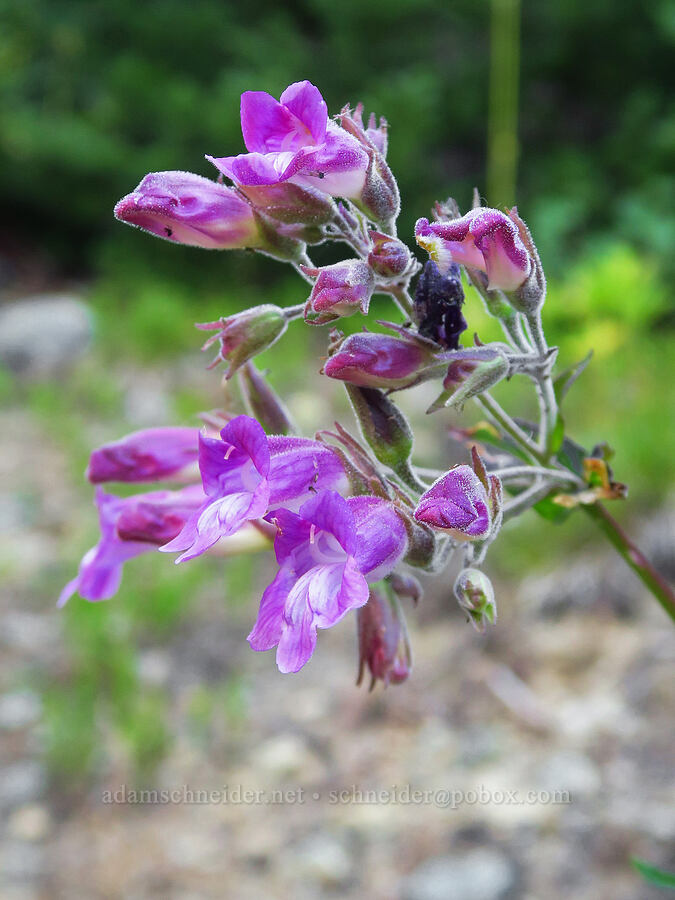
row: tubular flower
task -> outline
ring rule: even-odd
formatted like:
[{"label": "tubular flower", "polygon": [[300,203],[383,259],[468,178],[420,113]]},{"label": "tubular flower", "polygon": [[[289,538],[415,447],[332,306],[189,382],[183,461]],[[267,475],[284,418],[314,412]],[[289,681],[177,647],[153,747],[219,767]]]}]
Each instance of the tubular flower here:
[{"label": "tubular flower", "polygon": [[368,602],[357,610],[357,628],[359,651],[359,668],[357,684],[361,683],[366,667],[371,674],[371,689],[379,678],[385,685],[401,683],[407,679],[412,669],[412,658],[405,621],[401,608],[396,598],[372,587]]},{"label": "tubular flower", "polygon": [[488,278],[488,290],[514,291],[523,285],[532,270],[533,262],[524,244],[518,227],[509,216],[495,209],[480,207],[471,211],[461,218],[430,223],[426,218],[418,219],[415,228],[415,236],[418,244],[427,251],[442,273],[446,273],[453,261],[485,273]]},{"label": "tubular flower", "polygon": [[87,477],[91,483],[96,484],[112,481],[132,483],[157,481],[163,479],[194,480],[198,477],[196,469],[199,429],[186,427],[160,427],[134,432],[115,442],[103,445],[92,452],[87,470]]},{"label": "tubular flower", "polygon": [[120,220],[164,239],[182,244],[210,249],[260,248],[266,244],[259,222],[251,206],[233,189],[192,173],[170,171],[147,174],[134,191],[120,200],[114,208],[115,217]]},{"label": "tubular flower", "polygon": [[77,576],[65,586],[59,598],[58,607],[63,606],[76,591],[88,601],[107,600],[115,594],[121,581],[123,564],[130,559],[153,550],[178,534],[193,511],[203,502],[204,496],[201,485],[192,485],[177,491],[157,491],[124,498],[105,493],[99,486],[96,492],[96,504],[98,508],[101,534],[98,544],[87,552],[81,562]]},{"label": "tubular flower", "polygon": [[262,427],[255,419],[242,415],[230,421],[222,430],[218,439],[199,434],[199,466],[206,499],[192,515],[176,538],[161,548],[165,552],[183,551],[177,562],[192,559],[207,550],[221,538],[233,534],[248,521],[263,517],[271,505],[300,503],[316,490],[341,485],[344,479],[344,469],[337,456],[329,447],[309,439],[280,436],[267,437]]},{"label": "tubular flower", "polygon": [[279,573],[263,594],[256,624],[247,638],[253,650],[262,651],[277,647],[277,665],[282,673],[299,671],[310,658],[316,645],[316,629],[334,626],[349,610],[363,606],[369,598],[369,582],[375,582],[391,572],[404,553],[407,545],[405,527],[391,504],[375,497],[363,496],[345,499],[333,491],[325,491],[308,500],[297,514],[284,509],[277,510],[267,517],[276,524],[275,554],[280,565]]},{"label": "tubular flower", "polygon": [[327,107],[318,89],[307,80],[289,85],[278,101],[265,92],[246,91],[241,98],[241,122],[244,143],[249,153],[223,158],[207,157],[219,170],[234,182],[243,186],[271,185],[289,181],[300,186],[318,190],[326,194],[348,198],[358,197],[362,191],[369,162],[368,154],[350,134],[328,120]]}]

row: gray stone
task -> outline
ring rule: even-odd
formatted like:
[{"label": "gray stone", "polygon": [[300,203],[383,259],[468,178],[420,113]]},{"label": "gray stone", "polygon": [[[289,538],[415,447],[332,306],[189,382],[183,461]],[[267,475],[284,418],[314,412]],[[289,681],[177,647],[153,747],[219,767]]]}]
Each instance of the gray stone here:
[{"label": "gray stone", "polygon": [[43,767],[39,763],[32,761],[20,761],[4,767],[0,771],[0,809],[5,810],[30,802],[40,796],[45,788],[46,778]]},{"label": "gray stone", "polygon": [[83,302],[69,295],[41,295],[12,303],[0,308],[0,361],[13,372],[30,377],[45,377],[62,371],[85,352],[91,341],[93,330],[92,318],[89,310]]},{"label": "gray stone", "polygon": [[346,882],[352,874],[352,864],[349,853],[342,842],[327,834],[319,834],[311,837],[296,847],[293,857],[293,868],[295,872],[320,884],[325,887],[336,887]]},{"label": "gray stone", "polygon": [[403,882],[401,896],[403,900],[501,900],[514,885],[516,878],[515,869],[508,858],[497,851],[485,848],[472,850],[460,855],[450,855],[428,859],[414,870]]},{"label": "gray stone", "polygon": [[33,692],[29,690],[11,692],[0,696],[0,729],[9,731],[22,728],[35,722],[40,717],[41,707],[39,697]]}]

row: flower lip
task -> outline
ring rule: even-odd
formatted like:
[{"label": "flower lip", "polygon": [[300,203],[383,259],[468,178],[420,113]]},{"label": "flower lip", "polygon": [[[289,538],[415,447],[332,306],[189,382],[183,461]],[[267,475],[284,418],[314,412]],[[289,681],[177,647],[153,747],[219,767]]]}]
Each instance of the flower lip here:
[{"label": "flower lip", "polygon": [[501,289],[508,292],[517,290],[528,279],[533,263],[523,241],[518,227],[509,216],[496,209],[478,207],[460,218],[430,223],[426,218],[418,219],[415,228],[416,240],[437,264],[442,273],[446,272],[453,261],[484,272],[488,278],[488,290]]}]

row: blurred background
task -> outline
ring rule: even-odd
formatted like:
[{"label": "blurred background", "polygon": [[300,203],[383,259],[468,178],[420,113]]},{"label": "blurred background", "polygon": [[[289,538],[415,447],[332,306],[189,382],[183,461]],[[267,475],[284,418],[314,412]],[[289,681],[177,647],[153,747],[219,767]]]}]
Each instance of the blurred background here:
[{"label": "blurred background", "polygon": [[[666,287],[673,276],[675,115],[667,102],[667,70],[675,36],[675,8],[665,0],[568,0],[556,3],[450,0],[311,0],[289,3],[177,2],[0,0],[0,473],[0,612],[0,897],[9,898],[373,897],[379,900],[489,900],[549,897],[626,900],[664,896],[630,869],[631,855],[674,870],[672,633],[664,614],[580,515],[554,526],[531,513],[506,529],[486,566],[498,589],[500,624],[482,637],[466,626],[451,596],[452,575],[428,582],[425,600],[408,614],[417,667],[407,684],[369,694],[355,687],[356,651],[352,620],[321,634],[315,659],[298,676],[279,676],[271,654],[252,654],[245,641],[261,590],[274,574],[270,555],[192,562],[177,569],[159,555],[132,561],[115,600],[94,606],[76,598],[60,613],[54,600],[97,535],[96,515],[83,474],[90,448],[139,427],[196,423],[196,413],[224,402],[218,371],[206,372],[193,325],[259,303],[295,304],[304,300],[304,286],[280,265],[255,255],[211,253],[161,242],[114,222],[111,207],[149,171],[179,169],[214,175],[204,156],[240,152],[239,94],[252,88],[278,95],[290,82],[307,78],[319,86],[332,112],[359,99],[390,122],[389,161],[402,189],[402,239],[435,201],[453,195],[466,210],[475,184],[491,206],[516,201],[538,244],[551,285],[543,322],[564,366],[595,350],[591,365],[568,399],[568,430],[587,448],[604,439],[615,449],[615,477],[630,484],[629,501],[614,512],[664,572],[672,565],[672,420],[663,411],[673,376],[673,310]],[[325,332],[299,324],[261,360],[307,433],[348,415],[339,387],[313,378],[325,349]],[[571,803],[431,805],[328,803],[330,789],[390,789],[393,785],[430,790],[568,790]],[[305,788],[305,804],[104,804],[102,795],[131,788]],[[400,401],[415,418],[419,464],[458,462],[462,451],[447,438],[447,426],[476,421],[475,415],[418,417],[428,400],[421,386]],[[471,293],[465,309],[470,333],[497,337]],[[512,412],[529,413],[526,389],[512,382],[498,394]],[[372,319],[393,315],[380,298]]]}]

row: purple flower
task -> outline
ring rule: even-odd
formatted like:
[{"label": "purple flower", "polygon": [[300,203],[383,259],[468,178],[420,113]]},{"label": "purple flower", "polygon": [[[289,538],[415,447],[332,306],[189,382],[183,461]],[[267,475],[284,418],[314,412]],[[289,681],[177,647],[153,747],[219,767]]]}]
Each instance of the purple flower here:
[{"label": "purple flower", "polygon": [[280,566],[277,576],[264,592],[256,624],[247,638],[253,650],[264,651],[277,646],[277,665],[282,673],[298,671],[311,658],[316,642],[316,629],[334,626],[349,610],[365,605],[369,595],[368,583],[376,581],[390,573],[405,551],[407,543],[405,526],[391,504],[375,497],[363,496],[345,499],[333,491],[325,491],[307,501],[297,514],[285,509],[277,510],[268,517],[277,524],[278,532],[275,542],[275,553]]},{"label": "purple flower", "polygon": [[233,189],[192,173],[171,171],[148,174],[133,192],[120,200],[113,210],[116,218],[165,239],[178,243],[210,249],[257,248],[265,244],[256,216],[251,206]]},{"label": "purple flower", "polygon": [[305,274],[316,279],[306,305],[305,318],[316,324],[323,324],[339,317],[353,315],[357,310],[367,314],[375,283],[373,273],[367,263],[361,260],[354,259],[319,268],[301,267]]},{"label": "purple flower", "polygon": [[458,465],[440,478],[422,496],[414,513],[414,518],[419,522],[444,531],[459,540],[470,541],[487,538],[491,531],[492,521],[488,493],[482,481],[469,465]]},{"label": "purple flower", "polygon": [[315,491],[339,485],[344,481],[344,469],[337,455],[327,446],[309,439],[281,436],[267,437],[261,426],[255,419],[242,415],[230,421],[222,430],[218,439],[199,435],[199,464],[206,500],[192,515],[179,535],[161,549],[168,552],[182,551],[177,563],[197,557],[223,537],[233,534],[246,522],[264,516],[270,506],[301,502]]},{"label": "purple flower", "polygon": [[165,427],[142,430],[132,433],[117,441],[101,446],[92,452],[86,474],[90,482],[97,484],[110,481],[129,482],[147,482],[170,478],[182,480],[190,475],[192,469],[196,478],[199,429],[184,427]]},{"label": "purple flower", "polygon": [[323,369],[324,374],[359,386],[394,390],[412,386],[422,380],[424,371],[429,369],[437,361],[433,345],[416,335],[396,326],[389,326],[398,331],[400,336],[396,337],[379,333],[366,332],[356,333],[347,337],[335,353],[328,358]]},{"label": "purple flower", "polygon": [[527,279],[534,264],[524,244],[518,227],[509,216],[495,209],[481,207],[473,210],[461,218],[431,223],[425,218],[419,219],[415,227],[415,236],[418,244],[427,251],[442,273],[447,272],[452,261],[487,273],[489,290],[500,289],[507,291],[516,291]]},{"label": "purple flower", "polygon": [[128,560],[157,548],[179,532],[194,509],[201,505],[204,496],[201,485],[192,485],[177,491],[157,491],[124,498],[105,493],[99,486],[96,491],[96,503],[98,508],[101,536],[97,545],[89,550],[82,559],[77,576],[65,586],[59,598],[58,606],[62,607],[76,591],[87,601],[107,600],[115,594],[121,581],[123,564]]},{"label": "purple flower", "polygon": [[218,158],[206,156],[227,177],[244,186],[267,185],[290,181],[303,187],[317,189],[327,194],[349,198],[358,196],[362,190],[369,161],[368,155],[356,139],[328,120],[327,107],[318,89],[307,80],[289,85],[278,101],[265,92],[246,91],[241,98],[241,123],[245,146],[249,152],[238,156]]}]

